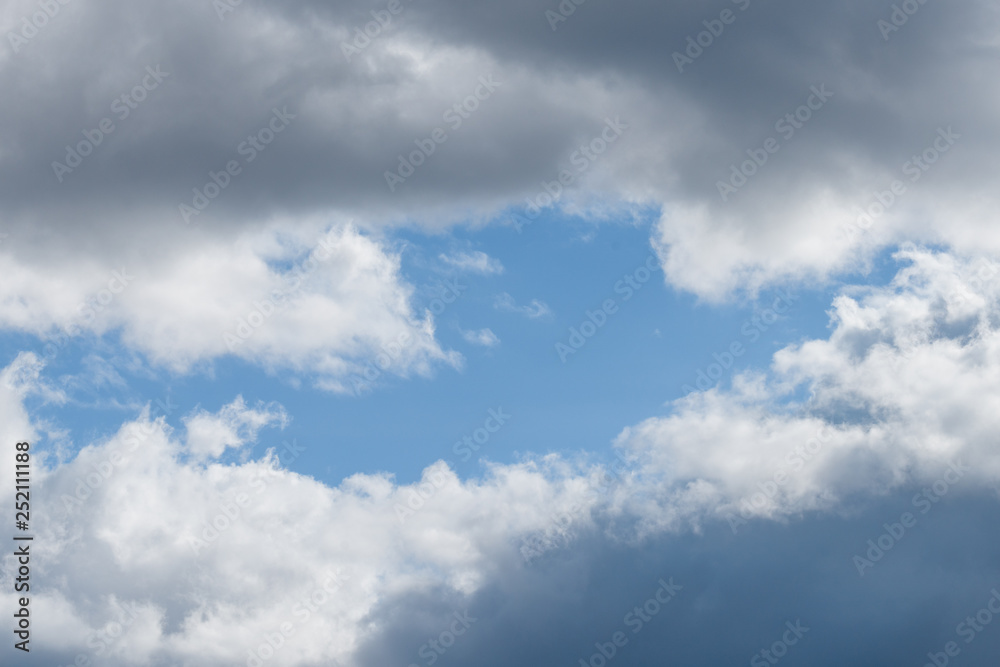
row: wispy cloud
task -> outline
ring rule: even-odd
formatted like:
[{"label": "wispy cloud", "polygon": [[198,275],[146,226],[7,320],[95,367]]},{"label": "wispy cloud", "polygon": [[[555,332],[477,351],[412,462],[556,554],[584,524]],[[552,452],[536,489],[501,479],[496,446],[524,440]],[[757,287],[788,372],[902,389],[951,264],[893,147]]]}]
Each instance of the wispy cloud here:
[{"label": "wispy cloud", "polygon": [[495,275],[503,273],[504,268],[501,262],[481,251],[475,251],[470,253],[462,252],[452,255],[447,255],[442,253],[439,257],[440,260],[451,267],[464,272],[477,273],[485,275]]},{"label": "wispy cloud", "polygon": [[492,330],[488,328],[469,331],[461,331],[463,338],[469,343],[486,347],[493,347],[500,344],[500,340]]},{"label": "wispy cloud", "polygon": [[494,307],[498,310],[506,312],[518,313],[532,319],[537,319],[551,315],[552,311],[547,304],[537,299],[533,299],[528,305],[518,305],[513,296],[505,292],[496,297],[494,301]]}]

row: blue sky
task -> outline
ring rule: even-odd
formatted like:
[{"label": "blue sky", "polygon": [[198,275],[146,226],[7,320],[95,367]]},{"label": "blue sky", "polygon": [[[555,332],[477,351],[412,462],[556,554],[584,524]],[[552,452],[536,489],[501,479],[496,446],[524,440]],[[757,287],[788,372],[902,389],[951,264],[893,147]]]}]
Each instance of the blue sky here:
[{"label": "blue sky", "polygon": [[[31,608],[30,632],[9,614],[2,664],[132,667],[351,667],[745,665],[986,665],[1000,656],[1000,571],[995,527],[1000,509],[1000,255],[996,76],[998,12],[983,0],[811,3],[777,0],[462,3],[455,0],[124,1],[9,0],[0,18],[0,398],[0,519],[31,539],[30,590],[18,589],[25,565],[9,548],[0,553],[0,615]],[[23,459],[30,442],[30,520],[18,519],[10,465]]]},{"label": "blue sky", "polygon": [[[464,290],[435,320],[442,345],[463,354],[462,368],[440,367],[429,377],[384,377],[361,395],[338,395],[312,387],[308,380],[281,373],[272,374],[232,358],[222,358],[204,371],[181,377],[123,354],[113,334],[101,340],[72,341],[45,369],[55,386],[66,388],[67,403],[38,410],[67,430],[72,450],[92,440],[111,437],[123,419],[136,417],[145,404],[175,407],[167,422],[181,428],[181,417],[198,407],[214,412],[240,394],[250,403],[275,401],[287,407],[291,418],[287,428],[263,432],[254,454],[274,446],[280,455],[287,441],[304,450],[289,459],[288,468],[334,485],[354,473],[391,472],[400,483],[411,483],[434,460],[445,459],[464,477],[481,474],[477,455],[468,459],[453,450],[456,443],[482,426],[491,409],[503,408],[512,417],[478,453],[492,462],[512,463],[529,453],[585,454],[604,461],[611,460],[611,443],[625,425],[670,412],[669,403],[699,383],[699,371],[704,372],[736,342],[742,351],[714,384],[727,385],[733,374],[750,368],[766,372],[775,349],[826,333],[831,289],[782,290],[795,300],[774,324],[754,323],[753,316],[773,304],[779,292],[769,288],[755,299],[744,295],[727,304],[709,304],[665,286],[661,271],[631,293],[621,281],[656,255],[649,242],[649,226],[656,215],[652,212],[639,219],[596,226],[579,219],[549,214],[518,232],[512,225],[431,236],[403,231],[390,240],[401,256],[403,276],[415,287],[414,308],[429,308],[450,280]],[[556,348],[609,297],[621,305],[597,334],[563,363]],[[479,251],[501,262],[501,274],[483,275],[453,269],[440,256]],[[507,293],[521,306],[540,300],[550,311],[539,317],[497,309],[496,298]],[[6,336],[7,364],[23,349],[41,349],[40,342],[21,336]],[[460,333],[486,328],[494,332],[501,342],[492,348],[469,343]],[[122,379],[120,385],[97,384],[94,367],[112,368]]]}]

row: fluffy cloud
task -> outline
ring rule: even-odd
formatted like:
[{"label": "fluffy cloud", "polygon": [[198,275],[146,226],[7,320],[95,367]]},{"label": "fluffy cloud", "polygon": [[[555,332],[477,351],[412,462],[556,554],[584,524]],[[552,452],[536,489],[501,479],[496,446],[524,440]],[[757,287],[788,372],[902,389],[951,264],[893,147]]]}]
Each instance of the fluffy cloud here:
[{"label": "fluffy cloud", "polygon": [[[278,467],[274,456],[230,466],[214,458],[228,448],[252,443],[261,427],[279,425],[285,420],[281,409],[250,410],[239,399],[216,414],[200,412],[188,418],[186,443],[175,436],[162,418],[152,419],[148,410],[107,439],[83,448],[72,462],[46,469],[37,463],[33,487],[36,541],[33,563],[36,572],[45,573],[33,589],[33,613],[51,627],[40,650],[69,663],[78,653],[113,664],[144,664],[163,661],[197,666],[242,662],[275,632],[288,634],[278,663],[292,665],[349,661],[353,651],[378,628],[371,625],[371,612],[386,598],[423,592],[442,586],[460,596],[472,594],[500,569],[522,558],[510,539],[547,528],[552,510],[573,503],[581,488],[551,482],[552,471],[535,464],[499,467],[483,480],[462,483],[442,462],[428,467],[419,483],[399,487],[387,476],[355,475],[335,489]],[[13,559],[4,560],[5,590],[12,590]],[[12,592],[3,594],[4,604],[13,604]]]},{"label": "fluffy cloud", "polygon": [[[272,638],[281,665],[377,664],[387,632],[403,661],[471,604],[483,606],[501,583],[528,587],[533,567],[559,552],[596,560],[609,545],[647,544],[668,530],[695,552],[684,526],[697,525],[712,533],[728,519],[787,518],[809,511],[868,505],[888,491],[959,475],[966,493],[997,489],[1000,471],[994,452],[998,420],[1000,345],[1000,264],[908,247],[898,254],[904,266],[887,286],[850,290],[834,302],[832,335],[780,350],[767,374],[738,376],[732,388],[696,393],[677,403],[670,416],[651,419],[623,432],[618,443],[629,463],[608,468],[571,463],[553,454],[491,469],[483,478],[462,481],[442,461],[429,466],[415,484],[399,485],[388,475],[354,475],[335,488],[279,467],[272,453],[244,463],[223,463],[215,455],[247,444],[287,418],[277,406],[249,408],[239,399],[216,414],[198,412],[187,418],[186,440],[146,412],[64,464],[42,457],[35,477],[38,587],[32,603],[46,630],[39,649],[56,661],[68,662],[80,653],[116,664],[243,664]],[[4,372],[3,407],[10,441],[35,434],[21,401],[37,383],[39,361],[29,355]],[[416,635],[400,625],[396,614],[405,608],[421,615]],[[702,615],[714,608],[708,590],[694,608]],[[9,585],[13,560],[5,558],[3,577]],[[514,605],[532,597],[522,590]]]},{"label": "fluffy cloud", "polygon": [[671,416],[651,419],[625,431],[617,443],[643,460],[662,509],[646,515],[657,528],[707,516],[736,517],[786,517],[812,510],[833,508],[859,495],[884,494],[912,481],[933,482],[954,466],[964,466],[962,476],[973,485],[995,486],[1000,480],[1000,468],[993,453],[998,428],[1000,344],[1000,264],[990,258],[967,259],[910,247],[895,255],[904,266],[888,286],[854,289],[834,300],[831,337],[786,347],[775,354],[769,375],[750,372],[735,377],[731,390],[717,388],[679,400]]},{"label": "fluffy cloud", "polygon": [[0,264],[11,278],[0,287],[0,321],[4,326],[48,337],[47,354],[56,354],[70,336],[118,333],[126,345],[147,355],[154,363],[180,373],[230,354],[275,372],[287,370],[311,377],[321,386],[336,391],[350,391],[349,377],[359,377],[376,358],[382,371],[396,374],[429,373],[435,364],[458,364],[458,354],[442,350],[435,339],[432,314],[416,314],[409,303],[414,290],[399,275],[399,260],[376,241],[348,224],[326,228],[311,226],[279,232],[277,227],[241,234],[233,244],[204,239],[192,248],[159,256],[145,250],[110,271],[99,266],[54,262],[34,265],[13,253],[0,255]]},{"label": "fluffy cloud", "polygon": [[203,410],[185,419],[187,450],[198,458],[219,458],[228,447],[238,447],[249,441],[255,441],[261,428],[276,422],[283,427],[288,419],[283,407],[259,405],[255,409],[248,408],[242,397],[238,397],[235,401],[224,407],[215,415]]}]

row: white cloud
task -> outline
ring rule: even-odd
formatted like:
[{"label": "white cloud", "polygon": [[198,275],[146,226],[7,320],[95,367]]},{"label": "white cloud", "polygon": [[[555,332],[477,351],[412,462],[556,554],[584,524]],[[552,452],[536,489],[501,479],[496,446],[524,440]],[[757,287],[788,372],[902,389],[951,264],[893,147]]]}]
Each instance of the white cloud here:
[{"label": "white cloud", "polygon": [[480,330],[468,331],[462,331],[461,333],[464,339],[469,343],[486,347],[493,347],[500,344],[500,340],[491,329],[485,328]]},{"label": "white cloud", "polygon": [[518,305],[513,296],[506,292],[497,296],[494,301],[494,307],[498,310],[520,314],[532,319],[537,319],[551,315],[551,310],[548,305],[537,299],[533,299],[528,305]]},{"label": "white cloud", "polygon": [[[1000,482],[1000,467],[992,453],[1000,420],[1000,264],[991,259],[964,259],[911,247],[898,252],[897,259],[906,263],[889,286],[857,289],[836,299],[832,313],[833,330],[829,339],[808,341],[776,352],[769,377],[749,372],[735,377],[732,390],[714,389],[676,401],[672,416],[650,419],[622,433],[617,444],[641,458],[657,494],[659,511],[647,513],[647,520],[660,527],[708,515],[790,516],[809,509],[832,508],[848,496],[886,493],[912,479],[934,480],[956,461],[973,467],[967,478],[988,486]],[[809,398],[798,402],[792,395],[804,389]]]},{"label": "white cloud", "polygon": [[[969,488],[995,488],[1000,479],[994,446],[1000,419],[1000,264],[907,248],[898,257],[908,263],[889,286],[851,290],[834,302],[832,335],[778,351],[768,374],[737,375],[732,389],[695,393],[676,403],[670,416],[653,418],[623,432],[617,443],[633,460],[609,495],[598,493],[600,469],[573,465],[556,455],[491,468],[485,477],[462,482],[442,461],[429,466],[417,484],[399,486],[387,475],[354,475],[335,488],[278,467],[274,457],[225,466],[211,457],[259,438],[261,427],[282,424],[284,412],[275,405],[250,409],[238,399],[215,415],[190,415],[186,442],[147,412],[109,438],[86,447],[69,464],[50,461],[36,472],[38,551],[31,562],[44,573],[33,598],[40,630],[35,639],[67,662],[80,652],[123,665],[153,661],[197,665],[240,663],[284,622],[293,623],[295,633],[280,647],[281,665],[352,664],[352,653],[376,632],[385,601],[411,594],[446,591],[461,600],[522,561],[518,546],[526,541],[543,550],[564,545],[582,530],[601,526],[609,536],[635,537],[629,525],[645,533],[738,516],[787,518],[806,511],[836,509],[846,498],[878,496],[911,481],[939,479],[952,463],[964,464]],[[32,370],[18,383],[0,386],[0,427],[6,435],[0,453],[7,456],[14,441],[34,433],[21,402],[38,377]],[[119,603],[135,611],[124,640],[107,642],[99,657],[93,637],[116,618]],[[340,587],[309,615],[296,614],[296,604],[330,582],[339,569]],[[3,372],[6,378],[25,365],[37,370],[38,360],[28,356]],[[14,562],[6,556],[3,567],[4,590],[9,591]],[[761,503],[742,504],[772,485]],[[0,603],[13,607],[12,593],[4,593]],[[793,399],[803,386],[809,399]]]},{"label": "white cloud", "polygon": [[503,273],[504,268],[501,262],[481,251],[474,251],[470,253],[462,252],[451,255],[441,254],[439,258],[443,262],[453,268],[462,271],[487,275],[495,275]]},{"label": "white cloud", "polygon": [[213,414],[202,410],[184,419],[187,434],[186,441],[188,451],[197,458],[216,458],[222,455],[226,448],[238,447],[247,442],[255,441],[260,429],[273,424],[279,425],[283,429],[289,420],[283,406],[258,404],[256,408],[248,408],[242,396],[238,396],[233,402],[225,406],[217,413]]},{"label": "white cloud", "polygon": [[[45,335],[55,330],[76,334],[101,334],[118,330],[126,346],[144,353],[155,363],[180,373],[230,354],[273,371],[285,370],[314,377],[319,385],[335,391],[348,391],[350,378],[363,372],[370,362],[385,351],[388,362],[379,369],[403,376],[413,373],[428,374],[436,364],[458,364],[459,354],[442,350],[435,339],[432,314],[415,314],[409,303],[414,289],[399,276],[399,260],[349,224],[326,230],[305,224],[296,231],[269,229],[241,234],[235,243],[205,238],[187,248],[160,256],[150,253],[143,261],[112,270],[85,263],[41,265],[22,262],[16,253],[0,254],[0,265],[9,277],[0,287],[0,326]],[[55,335],[55,351],[66,336]]]},{"label": "white cloud", "polygon": [[[286,622],[294,626],[294,635],[281,647],[277,664],[304,665],[337,661],[351,665],[351,652],[375,630],[370,617],[385,598],[442,586],[460,596],[474,593],[505,562],[513,566],[521,557],[510,538],[546,528],[553,509],[572,504],[580,490],[546,481],[554,472],[544,464],[497,466],[485,479],[463,482],[442,462],[429,466],[418,483],[399,487],[387,476],[358,474],[334,488],[278,467],[274,456],[237,465],[223,465],[210,457],[254,441],[258,428],[281,422],[281,409],[248,410],[239,398],[214,416],[201,412],[189,418],[187,443],[177,439],[162,419],[151,419],[148,411],[106,440],[84,447],[72,462],[36,471],[33,481],[33,527],[39,539],[31,562],[36,572],[47,572],[32,589],[33,612],[38,617],[34,641],[69,663],[80,653],[114,666],[157,661],[193,665],[240,664]],[[307,615],[301,604],[325,584],[337,589]],[[9,592],[15,564],[8,555],[0,577]],[[104,631],[114,621],[126,626],[122,638],[110,638]],[[196,461],[185,456],[195,444],[204,458]],[[17,409],[18,401],[7,396],[2,410]],[[13,606],[13,593],[2,593],[0,602]],[[119,607],[131,610],[126,622]]]}]

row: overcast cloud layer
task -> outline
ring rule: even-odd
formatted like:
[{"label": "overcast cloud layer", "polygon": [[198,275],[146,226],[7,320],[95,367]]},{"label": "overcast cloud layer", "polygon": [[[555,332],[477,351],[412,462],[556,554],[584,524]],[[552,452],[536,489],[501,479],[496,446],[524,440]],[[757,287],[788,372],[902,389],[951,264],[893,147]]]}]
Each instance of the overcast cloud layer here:
[{"label": "overcast cloud layer", "polygon": [[[739,285],[788,276],[820,277],[849,266],[866,250],[908,236],[970,249],[998,249],[991,212],[997,207],[990,166],[998,148],[996,87],[988,79],[996,60],[997,7],[977,0],[925,4],[895,32],[877,23],[891,20],[892,7],[869,2],[823,3],[586,3],[552,28],[545,3],[515,2],[484,6],[401,0],[400,10],[363,50],[344,49],[387,3],[339,5],[293,1],[276,6],[247,1],[223,13],[206,2],[66,4],[31,40],[10,41],[37,6],[34,2],[7,2],[1,19],[8,43],[0,58],[4,124],[0,134],[0,197],[5,225],[22,258],[60,241],[109,260],[126,252],[177,251],[202,241],[193,228],[228,240],[277,216],[345,215],[365,226],[404,222],[434,228],[523,206],[568,168],[574,180],[559,204],[604,205],[640,200],[664,207],[658,234],[670,281],[714,298]],[[747,183],[723,202],[717,184],[771,136],[780,147]],[[412,175],[391,190],[385,179],[437,127],[447,137]],[[890,191],[894,178],[908,189],[864,234],[847,234],[878,191]],[[953,131],[952,149],[911,183],[903,164],[935,144],[940,129]],[[180,204],[194,208],[196,196],[233,159],[241,172],[198,215],[182,215]],[[690,63],[675,64],[689,43],[726,9],[732,22]],[[603,155],[574,152],[602,134],[607,118],[628,127]],[[105,138],[68,174],[55,167],[86,133]],[[808,102],[814,86],[830,92],[806,122],[775,123]],[[248,137],[280,126],[271,143],[254,148]],[[115,128],[107,135],[97,129],[105,117]],[[453,110],[471,95],[470,112]]]}]

